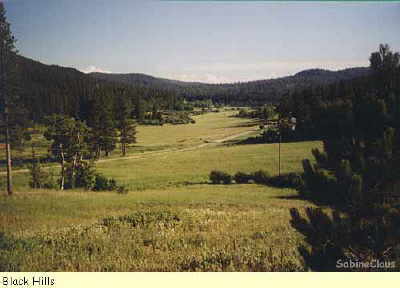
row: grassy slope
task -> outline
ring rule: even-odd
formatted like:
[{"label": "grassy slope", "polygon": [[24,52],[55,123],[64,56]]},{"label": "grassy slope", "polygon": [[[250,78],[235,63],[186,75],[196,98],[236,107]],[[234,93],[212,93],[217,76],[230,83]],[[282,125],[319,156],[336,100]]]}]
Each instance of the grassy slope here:
[{"label": "grassy slope", "polygon": [[[104,192],[69,191],[65,192],[23,189],[27,181],[23,174],[16,175],[20,190],[13,198],[0,197],[0,231],[24,241],[11,250],[2,251],[0,262],[11,264],[6,270],[99,271],[179,271],[194,270],[207,271],[245,271],[301,270],[303,266],[295,248],[301,239],[289,224],[289,208],[309,206],[307,202],[295,199],[296,192],[289,189],[279,189],[251,184],[247,185],[220,185],[194,184],[205,182],[211,169],[221,169],[230,172],[264,169],[273,174],[277,174],[277,144],[260,144],[233,146],[212,146],[184,152],[171,152],[160,155],[149,155],[140,159],[118,160],[98,164],[98,169],[103,173],[129,185],[132,190],[128,195]],[[227,113],[202,115],[195,125],[163,127],[142,127],[143,145],[151,145],[156,133],[159,142],[154,145],[179,145],[182,138],[201,137],[208,134],[215,139],[236,133],[248,128],[248,123],[245,119],[229,118]],[[311,148],[321,146],[316,142],[282,144],[282,172],[300,171],[300,160],[309,157]],[[112,225],[105,225],[102,221],[106,216],[132,215],[146,220],[144,224],[134,227],[123,221],[114,221]],[[191,141],[193,145],[200,143],[199,139]],[[172,129],[163,135],[165,128]],[[167,214],[175,217],[164,219]]]},{"label": "grassy slope", "polygon": [[[212,140],[219,139],[245,131],[249,130],[251,126],[257,127],[257,121],[251,121],[231,116],[238,112],[233,111],[225,111],[218,113],[209,113],[192,117],[196,120],[196,124],[180,125],[172,125],[168,124],[161,126],[138,125],[137,130],[137,143],[129,147],[127,151],[129,155],[150,151],[157,151],[167,149],[183,148],[198,145]],[[46,157],[48,153],[49,142],[40,134],[33,134],[33,142],[35,149],[36,156]],[[25,150],[14,150],[12,153],[14,159],[23,158],[23,159],[32,157],[31,142]],[[118,147],[110,154],[109,158],[120,157],[120,151]],[[42,127],[35,127],[35,130],[42,133],[46,130]],[[0,160],[5,160],[5,153],[0,153]]]},{"label": "grassy slope", "polygon": [[[188,183],[200,183],[208,180],[208,176],[211,170],[215,169],[224,170],[230,173],[235,173],[238,171],[249,172],[263,169],[267,171],[272,175],[278,173],[278,144],[259,144],[256,145],[220,146],[181,152],[172,152],[157,156],[140,159],[123,160],[100,163],[96,167],[104,174],[110,176],[127,185],[133,190],[152,188],[160,188]],[[281,170],[283,173],[288,172],[299,172],[301,169],[301,160],[307,158],[311,157],[310,149],[321,145],[317,142],[304,142],[300,143],[286,143],[281,145]]]}]

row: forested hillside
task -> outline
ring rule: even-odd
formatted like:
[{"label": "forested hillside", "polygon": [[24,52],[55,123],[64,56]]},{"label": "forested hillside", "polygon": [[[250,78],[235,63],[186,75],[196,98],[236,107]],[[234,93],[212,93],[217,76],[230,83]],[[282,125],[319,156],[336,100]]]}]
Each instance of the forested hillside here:
[{"label": "forested hillside", "polygon": [[139,105],[144,110],[152,109],[152,103],[157,103],[158,107],[163,108],[174,106],[177,100],[176,95],[169,92],[164,89],[158,89],[150,87],[134,86],[118,83],[114,83],[94,78],[73,68],[69,68],[53,65],[46,65],[36,61],[20,56],[18,56],[17,61],[18,68],[19,92],[21,98],[29,112],[30,118],[36,121],[42,120],[44,116],[52,114],[65,114],[74,117],[78,119],[87,120],[90,109],[90,103],[97,99],[102,101],[109,102],[113,105],[117,96],[123,95],[136,107],[135,111],[139,110]]},{"label": "forested hillside", "polygon": [[47,65],[21,56],[17,56],[19,81],[21,84],[19,93],[30,114],[30,118],[36,121],[43,119],[43,116],[55,113],[62,113],[80,119],[86,120],[91,109],[90,104],[93,99],[101,99],[112,104],[118,95],[125,95],[135,108],[133,117],[137,118],[146,111],[151,111],[163,109],[169,110],[182,109],[183,98],[188,101],[209,100],[216,104],[222,104],[248,106],[256,106],[268,103],[277,103],[284,96],[293,91],[311,86],[335,83],[339,81],[362,77],[369,74],[369,68],[353,68],[334,72],[325,70],[315,69],[300,72],[295,75],[276,79],[254,81],[242,83],[224,84],[212,84],[178,81],[158,78],[142,74],[111,74],[97,73],[85,74],[73,68],[68,68],[55,65]]},{"label": "forested hillside", "polygon": [[96,79],[105,80],[115,83],[119,83],[128,84],[133,86],[154,87],[167,89],[188,100],[202,100],[211,99],[215,103],[246,106],[259,105],[267,103],[277,103],[281,97],[289,92],[299,88],[305,88],[314,85],[321,85],[334,83],[339,81],[362,77],[368,75],[370,71],[369,68],[351,68],[338,71],[333,71],[318,69],[305,70],[294,75],[275,79],[263,80],[225,84],[211,84],[192,82],[186,82],[157,78],[142,74],[121,74],[91,73],[90,75]]}]

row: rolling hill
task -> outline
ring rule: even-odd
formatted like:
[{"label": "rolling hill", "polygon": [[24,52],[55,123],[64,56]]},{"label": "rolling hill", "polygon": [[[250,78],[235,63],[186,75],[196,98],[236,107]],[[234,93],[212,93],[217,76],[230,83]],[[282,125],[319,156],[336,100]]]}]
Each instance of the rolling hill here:
[{"label": "rolling hill", "polygon": [[293,89],[303,88],[313,85],[325,85],[340,81],[344,81],[356,78],[367,76],[370,72],[369,68],[362,67],[334,71],[317,69],[304,70],[292,76],[278,78],[226,84],[213,84],[194,82],[186,82],[155,77],[143,74],[132,73],[126,74],[89,73],[89,75],[96,79],[136,86],[153,87],[172,90],[176,92],[179,96],[182,96],[188,100],[197,100],[212,99],[216,102],[222,102],[228,104],[261,104],[267,102],[277,102],[284,94]]},{"label": "rolling hill", "polygon": [[40,120],[43,116],[55,113],[61,113],[85,119],[85,104],[89,100],[100,95],[106,95],[111,98],[122,93],[129,96],[134,102],[139,96],[144,102],[153,103],[158,102],[161,107],[175,102],[177,98],[184,98],[189,101],[196,100],[206,100],[211,99],[215,103],[235,105],[261,105],[267,103],[276,103],[291,90],[314,85],[322,85],[362,77],[369,74],[369,68],[353,68],[337,71],[314,69],[302,71],[294,75],[275,79],[262,80],[227,84],[212,84],[192,82],[188,82],[159,78],[143,74],[116,74],[94,73],[86,74],[75,69],[56,65],[47,65],[22,56],[18,56],[19,83],[21,83],[19,92],[23,101],[30,110],[32,119]]}]

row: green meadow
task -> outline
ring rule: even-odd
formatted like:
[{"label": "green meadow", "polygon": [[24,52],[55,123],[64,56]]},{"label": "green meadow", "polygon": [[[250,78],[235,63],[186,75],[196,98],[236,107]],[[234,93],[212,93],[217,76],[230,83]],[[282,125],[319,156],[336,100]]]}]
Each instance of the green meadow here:
[{"label": "green meadow", "polygon": [[[304,208],[313,204],[299,199],[295,190],[276,188],[254,184],[211,185],[207,179],[211,170],[222,170],[233,174],[239,171],[252,172],[262,169],[273,175],[278,174],[278,144],[254,144],[238,145],[233,142],[258,133],[258,122],[247,119],[232,117],[236,112],[224,111],[219,113],[210,113],[194,117],[197,123],[184,125],[138,126],[138,143],[131,148],[127,157],[121,158],[117,150],[108,158],[102,158],[96,165],[97,170],[108,177],[112,177],[129,188],[129,193],[124,195],[113,192],[92,192],[80,190],[65,191],[49,190],[31,190],[28,185],[30,175],[23,171],[14,175],[17,191],[13,197],[0,196],[0,231],[4,232],[0,237],[0,270],[43,271],[301,271],[305,269],[297,249],[303,237],[290,226],[289,208]],[[318,142],[281,143],[281,173],[301,172],[301,159],[311,158],[311,149],[322,145]],[[58,174],[58,167],[52,167],[53,172]]]}]

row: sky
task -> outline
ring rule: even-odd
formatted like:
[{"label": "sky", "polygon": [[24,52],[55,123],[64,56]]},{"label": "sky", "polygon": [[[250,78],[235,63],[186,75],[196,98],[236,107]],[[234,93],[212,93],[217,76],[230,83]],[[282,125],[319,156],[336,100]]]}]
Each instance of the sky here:
[{"label": "sky", "polygon": [[99,0],[0,0],[4,2],[13,34],[18,40],[17,47],[22,55],[44,63],[72,67],[84,72],[133,73],[143,73],[159,77],[188,81],[196,81],[212,83],[222,83],[274,78],[293,74],[305,69],[316,68],[335,70],[359,66],[368,66],[369,55],[377,50],[379,43],[387,43],[396,51],[400,51],[400,3],[380,3],[294,2],[230,1],[211,1]]}]

